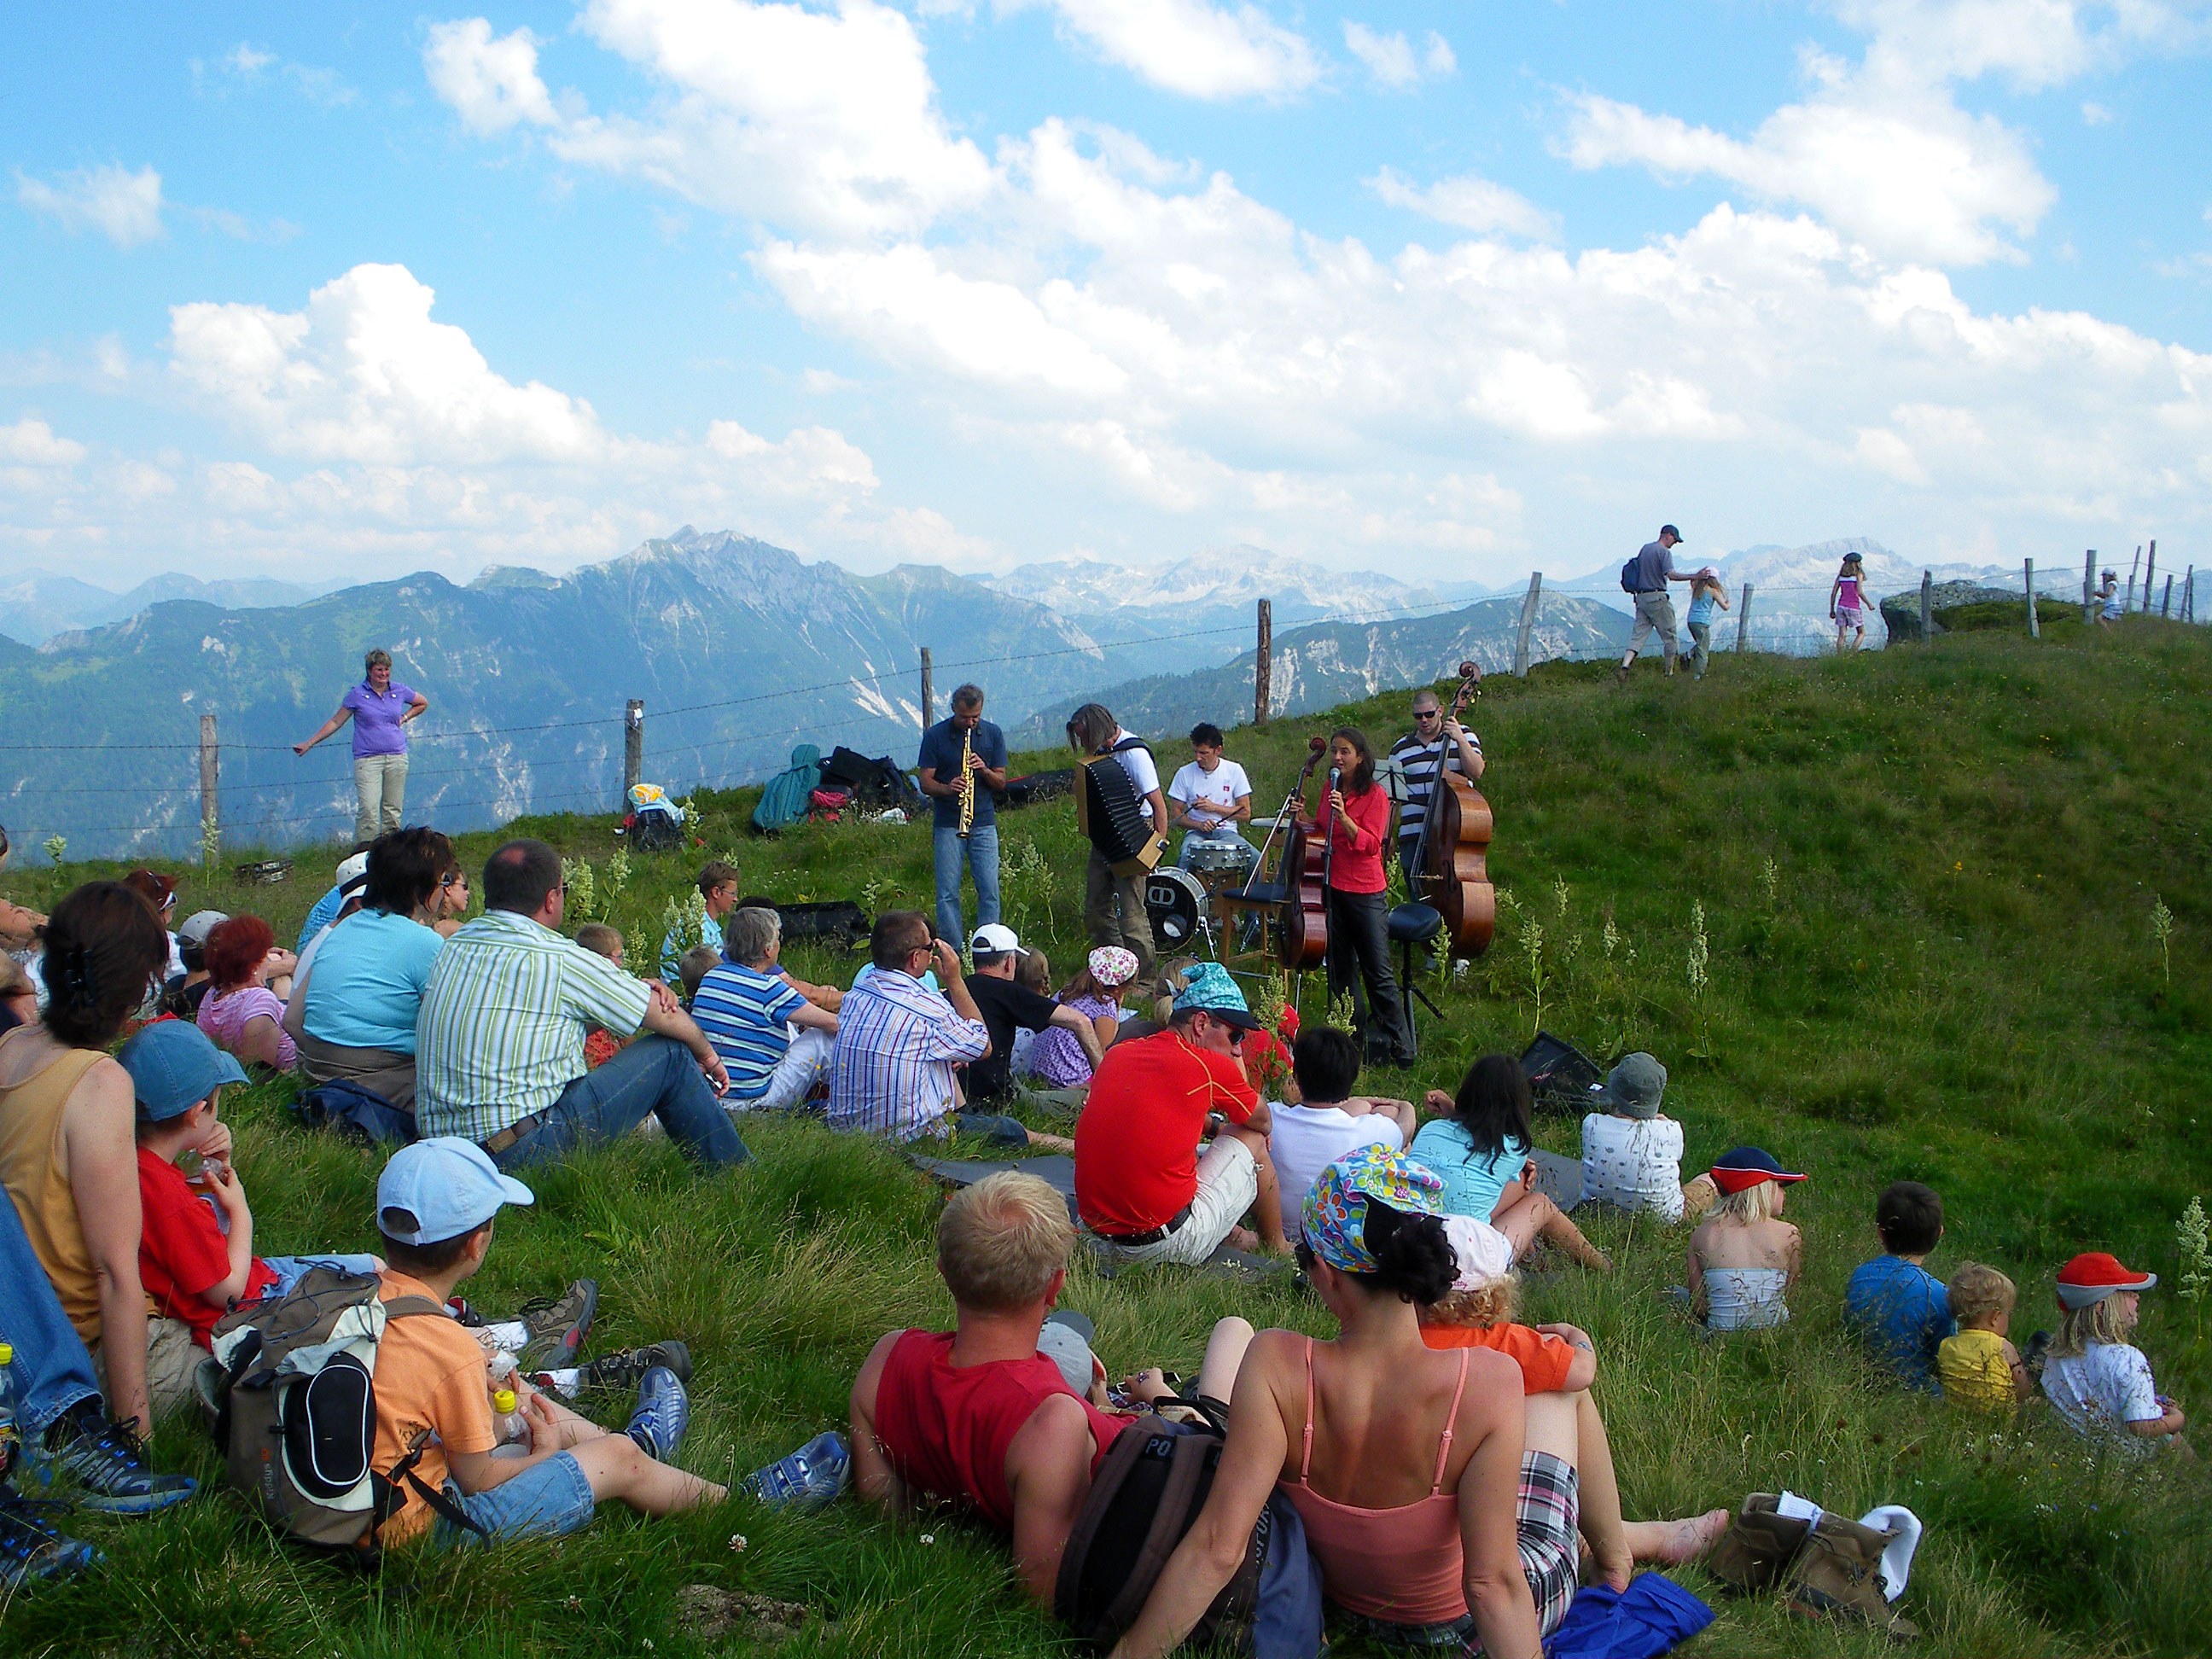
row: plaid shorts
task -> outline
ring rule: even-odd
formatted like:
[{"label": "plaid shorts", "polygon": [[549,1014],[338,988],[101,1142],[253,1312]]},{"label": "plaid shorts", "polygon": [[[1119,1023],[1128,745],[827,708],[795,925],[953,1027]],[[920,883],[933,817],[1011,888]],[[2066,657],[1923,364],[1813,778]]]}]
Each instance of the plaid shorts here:
[{"label": "plaid shorts", "polygon": [[[1522,1459],[1516,1516],[1518,1548],[1543,1637],[1550,1637],[1565,1620],[1579,1583],[1578,1479],[1575,1468],[1551,1453],[1528,1452]],[[1339,1614],[1346,1628],[1388,1647],[1437,1651],[1471,1659],[1483,1652],[1473,1613],[1430,1626],[1394,1623],[1344,1611]]]}]

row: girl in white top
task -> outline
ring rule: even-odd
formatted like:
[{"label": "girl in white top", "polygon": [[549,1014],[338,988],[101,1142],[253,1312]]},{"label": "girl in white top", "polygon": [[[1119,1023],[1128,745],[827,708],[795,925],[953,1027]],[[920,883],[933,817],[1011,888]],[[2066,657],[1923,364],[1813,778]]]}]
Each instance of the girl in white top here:
[{"label": "girl in white top", "polygon": [[1686,1185],[1680,1176],[1685,1144],[1682,1126],[1658,1110],[1667,1079],[1666,1068],[1651,1055],[1639,1051],[1626,1056],[1613,1067],[1604,1085],[1593,1088],[1590,1099],[1600,1109],[1586,1115],[1582,1125],[1583,1197],[1631,1212],[1658,1214],[1672,1224],[1710,1210],[1718,1195],[1711,1176],[1702,1174]]},{"label": "girl in white top", "polygon": [[1722,1195],[1716,1211],[1692,1233],[1687,1254],[1686,1297],[1692,1311],[1711,1331],[1766,1328],[1788,1322],[1786,1292],[1802,1267],[1802,1238],[1797,1227],[1779,1219],[1784,1203],[1784,1185],[1807,1179],[1803,1174],[1784,1171],[1770,1155],[1755,1147],[1741,1147],[1727,1155],[1711,1172]]},{"label": "girl in white top", "polygon": [[2140,1291],[2157,1285],[2156,1274],[2133,1273],[2107,1252],[2078,1255],[2060,1271],[2057,1289],[2063,1320],[2044,1365],[2041,1388],[2062,1416],[2078,1431],[2107,1445],[2143,1453],[2164,1443],[2192,1461],[2196,1454],[2179,1433],[2186,1417],[2173,1401],[2157,1393],[2147,1357],[2124,1340],[2137,1323]]}]

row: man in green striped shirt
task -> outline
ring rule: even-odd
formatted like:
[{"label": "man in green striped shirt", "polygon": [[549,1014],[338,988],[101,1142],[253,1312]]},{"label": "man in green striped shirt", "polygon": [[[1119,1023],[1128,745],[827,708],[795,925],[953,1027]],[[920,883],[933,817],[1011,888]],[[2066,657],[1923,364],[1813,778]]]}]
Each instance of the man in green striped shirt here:
[{"label": "man in green striped shirt", "polygon": [[[487,912],[457,932],[441,951],[424,989],[417,1024],[417,1127],[422,1136],[453,1135],[478,1143],[504,1168],[561,1156],[577,1146],[617,1138],[652,1115],[687,1152],[710,1165],[736,1164],[750,1157],[718,1099],[729,1085],[726,1071],[706,1037],[663,986],[636,979],[558,933],[566,901],[559,855],[544,842],[523,839],[501,846],[487,863],[483,887]],[[592,1024],[621,1036],[649,1033],[595,1071],[586,1066],[584,1038]]]}]

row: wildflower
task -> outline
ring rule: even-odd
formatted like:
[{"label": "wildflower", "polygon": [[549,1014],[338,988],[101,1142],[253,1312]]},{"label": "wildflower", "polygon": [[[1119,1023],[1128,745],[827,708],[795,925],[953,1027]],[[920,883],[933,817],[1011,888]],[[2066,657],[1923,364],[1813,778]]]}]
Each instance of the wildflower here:
[{"label": "wildflower", "polygon": [[2212,1287],[2212,1230],[2200,1198],[2193,1196],[2177,1224],[2176,1236],[2181,1271],[2178,1281],[2180,1296],[2201,1305],[2209,1287]]},{"label": "wildflower", "polygon": [[933,1534],[926,1533],[920,1535],[920,1542],[925,1546],[933,1545],[934,1540]]},{"label": "wildflower", "polygon": [[743,1553],[747,1547],[747,1540],[744,1534],[732,1534],[729,1540],[729,1548],[733,1553]]}]

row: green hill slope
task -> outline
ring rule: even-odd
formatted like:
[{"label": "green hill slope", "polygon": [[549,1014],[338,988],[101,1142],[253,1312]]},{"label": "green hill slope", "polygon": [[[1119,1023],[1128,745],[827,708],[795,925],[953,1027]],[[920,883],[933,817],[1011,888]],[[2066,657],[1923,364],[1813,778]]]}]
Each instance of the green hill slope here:
[{"label": "green hill slope", "polygon": [[[1749,1139],[1814,1176],[1790,1200],[1808,1265],[1782,1331],[1705,1342],[1668,1307],[1687,1231],[1592,1219],[1615,1274],[1531,1273],[1523,1316],[1589,1328],[1630,1515],[1677,1514],[1789,1486],[1844,1513],[1905,1502],[1929,1525],[1905,1606],[1931,1654],[2191,1654],[2212,1646],[2212,1549],[2200,1472],[2091,1467],[2079,1442],[2037,1407],[2001,1433],[1887,1388],[1860,1359],[1837,1315],[1844,1278],[1875,1249],[1870,1207],[1884,1182],[1910,1176],[1942,1193],[1949,1229],[1930,1269],[1990,1261],[2020,1285],[2013,1336],[2052,1323],[2051,1276],[2075,1250],[2106,1248],[2162,1275],[2139,1336],[2165,1390],[2193,1413],[2212,1400],[2202,1306],[2179,1297],[2174,1218],[2212,1179],[2201,1085],[2212,1050],[2205,981],[2212,657],[2197,632],[2133,622],[2118,635],[2035,643],[1992,632],[1838,659],[1723,659],[1701,685],[1565,665],[1489,685],[1472,716],[1492,761],[1495,877],[1511,899],[1490,957],[1432,991],[1418,1066],[1364,1079],[1378,1093],[1451,1086],[1477,1054],[1521,1048],[1540,1023],[1601,1059],[1640,1046],[1663,1059],[1693,1166]],[[395,1563],[404,1595],[286,1556],[226,1497],[153,1523],[86,1528],[115,1560],[106,1579],[14,1600],[5,1630],[9,1650],[103,1652],[205,1641],[258,1652],[578,1654],[699,1651],[676,1611],[679,1588],[705,1583],[807,1603],[801,1653],[994,1654],[1064,1651],[1012,1586],[1001,1547],[959,1522],[892,1528],[847,1507],[800,1520],[742,1506],[653,1528],[604,1516],[586,1535],[502,1559]],[[646,1142],[537,1178],[539,1205],[507,1218],[474,1300],[494,1310],[587,1273],[603,1283],[601,1346],[684,1334],[700,1367],[690,1468],[743,1472],[840,1419],[851,1371],[881,1329],[947,1316],[928,1257],[934,1196],[890,1152],[799,1124],[746,1124],[757,1164],[708,1183]],[[927,904],[928,837],[920,827],[809,826],[769,843],[743,836],[747,793],[701,798],[702,838],[769,896]],[[268,1249],[365,1247],[375,1159],[293,1132],[269,1083],[237,1104],[241,1164]],[[1210,1321],[1228,1311],[1326,1334],[1321,1306],[1286,1286],[1255,1291],[1159,1269],[1102,1282],[1079,1263],[1066,1299],[1096,1316],[1108,1365],[1194,1368]],[[1010,917],[1065,970],[1080,952],[1080,851],[1065,802],[1005,816]],[[520,825],[598,865],[594,903],[623,927],[639,963],[701,851],[641,861],[610,896],[608,820],[567,818]],[[1676,1575],[1721,1610],[1691,1654],[1875,1653],[1881,1638],[1796,1621],[1771,1599],[1729,1602],[1695,1567]],[[1346,719],[1381,737],[1405,728],[1407,693],[1230,738],[1271,807],[1310,732]],[[261,907],[286,933],[328,878],[308,871],[252,896],[186,872],[182,908]],[[13,872],[0,888],[36,904],[88,870]],[[848,978],[854,963],[797,951],[799,972]],[[163,1449],[212,1472],[191,1433],[174,1428]],[[1548,1120],[1539,1139],[1571,1152],[1577,1124]],[[1706,977],[1693,982],[1701,906]]]}]

